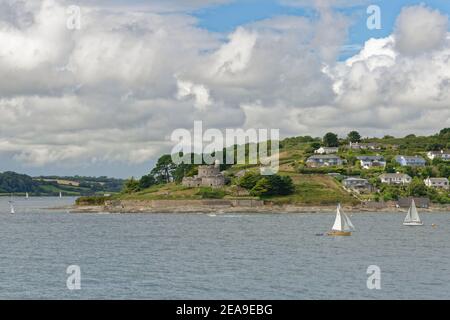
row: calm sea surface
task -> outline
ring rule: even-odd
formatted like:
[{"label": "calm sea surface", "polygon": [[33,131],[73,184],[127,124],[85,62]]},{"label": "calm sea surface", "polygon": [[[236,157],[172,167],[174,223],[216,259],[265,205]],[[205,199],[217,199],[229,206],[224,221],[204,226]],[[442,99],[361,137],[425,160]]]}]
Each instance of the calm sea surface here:
[{"label": "calm sea surface", "polygon": [[[144,215],[70,214],[62,210],[50,210],[46,208],[73,204],[74,198],[47,198],[15,199],[16,215],[9,214],[8,198],[0,198],[0,299],[81,299],[85,298],[112,299],[138,298],[151,299],[385,299],[450,299],[450,214],[422,214],[426,227],[402,227],[403,214],[354,214],[352,220],[358,230],[349,238],[320,237],[315,234],[328,231],[334,221],[334,216],[326,214],[240,215]],[[66,286],[68,265],[78,265],[81,269],[81,290],[71,291]],[[381,290],[367,290],[367,267],[374,264],[381,268]],[[438,225],[434,230],[431,226],[432,222]]]}]

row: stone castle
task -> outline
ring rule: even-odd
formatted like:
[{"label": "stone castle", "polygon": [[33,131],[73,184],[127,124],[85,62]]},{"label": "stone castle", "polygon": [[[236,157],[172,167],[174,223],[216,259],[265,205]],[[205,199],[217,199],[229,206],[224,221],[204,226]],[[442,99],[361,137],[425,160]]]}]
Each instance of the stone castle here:
[{"label": "stone castle", "polygon": [[199,166],[198,171],[198,175],[191,177],[184,177],[182,183],[183,186],[190,187],[210,187],[217,188],[225,186],[225,180],[224,176],[220,171],[220,167],[219,163],[214,165],[205,165]]}]

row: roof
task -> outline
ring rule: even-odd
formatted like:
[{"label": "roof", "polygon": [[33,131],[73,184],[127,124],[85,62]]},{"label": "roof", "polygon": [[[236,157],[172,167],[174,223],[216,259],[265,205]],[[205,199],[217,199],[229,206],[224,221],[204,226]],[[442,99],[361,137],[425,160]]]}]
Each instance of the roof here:
[{"label": "roof", "polygon": [[318,149],[339,149],[339,147],[325,147],[323,146]]},{"label": "roof", "polygon": [[355,181],[368,182],[368,180],[366,179],[361,178],[357,177],[349,177],[349,178],[342,180],[345,181]]},{"label": "roof", "polygon": [[406,178],[408,178],[406,177],[411,178],[409,175],[401,173],[384,173],[379,176],[381,179],[382,177],[385,178],[396,178],[401,177]]},{"label": "roof", "polygon": [[428,178],[424,180],[430,180],[432,182],[448,182],[450,181],[446,178]]},{"label": "roof", "polygon": [[401,158],[407,160],[412,160],[416,161],[417,160],[425,162],[427,161],[422,157],[420,156],[407,156],[399,155],[395,157],[396,160],[401,159]]},{"label": "roof", "polygon": [[314,155],[310,157],[309,156],[308,160],[323,159],[342,159],[339,156],[335,155]]},{"label": "roof", "polygon": [[358,156],[357,158],[358,160],[369,161],[384,161],[384,157],[382,156]]}]

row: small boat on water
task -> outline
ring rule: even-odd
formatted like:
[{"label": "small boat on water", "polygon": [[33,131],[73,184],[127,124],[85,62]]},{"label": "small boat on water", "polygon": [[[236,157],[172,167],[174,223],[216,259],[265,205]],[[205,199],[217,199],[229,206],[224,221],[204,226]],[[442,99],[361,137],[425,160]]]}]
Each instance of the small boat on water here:
[{"label": "small boat on water", "polygon": [[15,214],[15,209],[12,201],[8,202],[10,203],[10,212],[11,214]]},{"label": "small boat on water", "polygon": [[408,226],[423,226],[424,224],[421,220],[416,207],[414,199],[412,199],[412,202],[405,219],[403,225]]},{"label": "small boat on water", "polygon": [[10,199],[8,202],[9,202],[10,208],[10,214],[15,214],[15,211],[13,198],[13,194],[11,194]]},{"label": "small boat on water", "polygon": [[355,230],[355,228],[350,219],[345,212],[342,211],[340,203],[337,208],[336,219],[331,231],[326,234],[329,236],[351,236],[351,232]]},{"label": "small boat on water", "polygon": [[59,193],[59,198],[62,198],[62,192]]},{"label": "small boat on water", "polygon": [[27,199],[29,199],[29,195],[27,191],[25,197]]}]

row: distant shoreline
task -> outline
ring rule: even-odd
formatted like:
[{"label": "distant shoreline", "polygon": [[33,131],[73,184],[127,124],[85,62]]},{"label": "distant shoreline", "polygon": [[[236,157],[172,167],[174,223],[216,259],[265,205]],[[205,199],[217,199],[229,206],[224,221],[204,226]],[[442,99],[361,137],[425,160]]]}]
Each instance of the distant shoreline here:
[{"label": "distant shoreline", "polygon": [[[180,214],[184,213],[189,214],[236,213],[251,214],[277,214],[296,213],[303,214],[326,213],[334,213],[336,210],[336,206],[294,205],[266,205],[251,207],[253,206],[241,206],[217,205],[199,205],[199,201],[192,204],[187,204],[186,201],[181,201],[180,205],[173,205],[173,202],[165,204],[160,202],[156,203],[149,201],[118,201],[113,204],[101,205],[72,206],[62,208],[72,213],[113,213],[124,214],[129,213],[134,214],[138,213],[147,214],[162,213],[173,214]],[[342,206],[346,212],[355,213],[406,213],[408,209],[406,208],[389,207],[383,208],[370,208],[359,206]],[[426,213],[450,213],[450,206],[432,206],[428,208],[419,208],[420,211]]]}]

